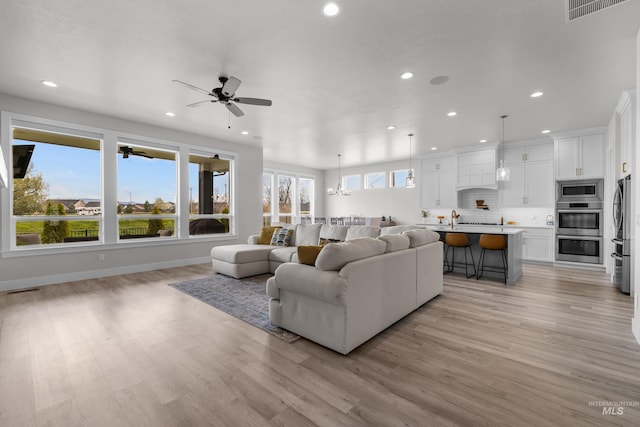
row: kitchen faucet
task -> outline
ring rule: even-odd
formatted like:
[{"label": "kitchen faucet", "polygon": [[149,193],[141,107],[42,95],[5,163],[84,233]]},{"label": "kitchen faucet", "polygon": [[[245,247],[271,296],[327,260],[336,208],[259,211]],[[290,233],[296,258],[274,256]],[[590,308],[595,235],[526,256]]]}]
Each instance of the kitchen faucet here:
[{"label": "kitchen faucet", "polygon": [[454,226],[454,218],[457,218],[457,214],[455,210],[452,210],[451,215],[451,227],[453,230]]}]

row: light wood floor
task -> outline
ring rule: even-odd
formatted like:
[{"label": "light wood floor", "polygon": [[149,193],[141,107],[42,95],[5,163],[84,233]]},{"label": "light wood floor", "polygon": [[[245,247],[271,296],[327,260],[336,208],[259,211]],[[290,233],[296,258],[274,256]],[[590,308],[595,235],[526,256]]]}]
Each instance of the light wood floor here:
[{"label": "light wood floor", "polygon": [[504,287],[501,283],[446,275],[444,293],[345,357],[303,339],[290,345],[166,285],[211,274],[208,264],[42,287],[34,292],[0,295],[0,426],[272,426],[374,426],[497,426],[565,426],[640,425],[640,407],[625,407],[622,415],[603,415],[603,408],[589,403],[605,401],[640,403],[640,348],[631,334],[632,300],[612,288],[604,274],[570,269],[524,266],[524,278],[516,287]]}]

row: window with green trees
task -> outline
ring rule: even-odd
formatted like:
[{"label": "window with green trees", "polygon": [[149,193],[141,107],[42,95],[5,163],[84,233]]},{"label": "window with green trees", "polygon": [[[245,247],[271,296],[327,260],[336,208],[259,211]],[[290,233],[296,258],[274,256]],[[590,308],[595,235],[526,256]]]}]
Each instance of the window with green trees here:
[{"label": "window with green trees", "polygon": [[101,139],[68,133],[69,129],[60,129],[59,132],[26,127],[15,126],[12,130],[12,147],[14,164],[18,165],[14,170],[12,199],[13,221],[15,228],[15,245],[46,245],[76,242],[80,236],[85,240],[99,240],[101,224]]}]

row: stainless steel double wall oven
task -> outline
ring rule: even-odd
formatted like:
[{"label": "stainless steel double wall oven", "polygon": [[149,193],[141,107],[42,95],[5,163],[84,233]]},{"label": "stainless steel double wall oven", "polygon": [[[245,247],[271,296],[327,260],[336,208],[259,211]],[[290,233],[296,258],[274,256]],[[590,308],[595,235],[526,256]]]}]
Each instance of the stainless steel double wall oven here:
[{"label": "stainless steel double wall oven", "polygon": [[604,247],[603,237],[604,231],[603,200],[603,179],[596,180],[564,181],[557,181],[556,196],[556,260],[597,264],[602,264]]}]

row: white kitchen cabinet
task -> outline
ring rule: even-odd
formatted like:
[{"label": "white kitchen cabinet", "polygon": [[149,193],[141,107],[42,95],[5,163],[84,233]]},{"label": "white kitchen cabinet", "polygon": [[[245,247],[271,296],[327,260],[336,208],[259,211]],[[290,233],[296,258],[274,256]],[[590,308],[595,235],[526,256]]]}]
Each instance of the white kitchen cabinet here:
[{"label": "white kitchen cabinet", "polygon": [[457,189],[474,188],[496,188],[496,149],[486,149],[477,151],[465,152],[457,154],[457,162],[458,164],[456,186]]},{"label": "white kitchen cabinet", "polygon": [[553,230],[549,228],[533,228],[521,227],[523,230],[523,261],[549,262],[550,263],[554,261],[554,241]]},{"label": "white kitchen cabinet", "polygon": [[555,150],[556,180],[577,179],[604,178],[604,132],[588,134],[565,137],[559,137],[555,139]]},{"label": "white kitchen cabinet", "polygon": [[507,148],[502,152],[505,164],[510,170],[510,180],[501,182],[500,189],[501,205],[507,207],[553,207],[555,200],[553,166],[554,146],[551,142]]},{"label": "white kitchen cabinet", "polygon": [[622,178],[631,173],[633,162],[634,153],[635,127],[635,90],[631,91],[624,91],[618,103],[616,110],[618,114],[618,140],[617,142],[619,150],[619,161],[616,174],[618,178]]},{"label": "white kitchen cabinet", "polygon": [[457,196],[455,186],[456,160],[455,156],[451,156],[421,159],[421,208],[427,209],[434,208],[455,208],[457,204]]}]

